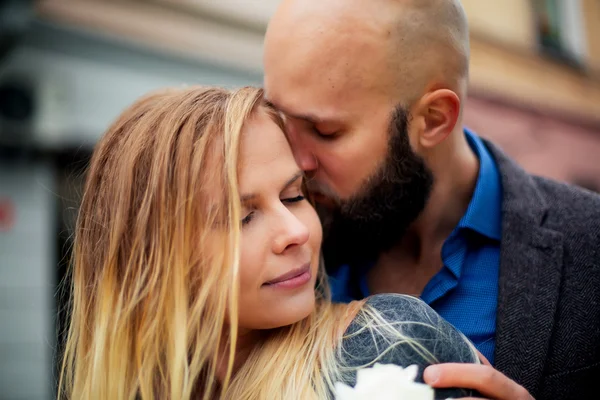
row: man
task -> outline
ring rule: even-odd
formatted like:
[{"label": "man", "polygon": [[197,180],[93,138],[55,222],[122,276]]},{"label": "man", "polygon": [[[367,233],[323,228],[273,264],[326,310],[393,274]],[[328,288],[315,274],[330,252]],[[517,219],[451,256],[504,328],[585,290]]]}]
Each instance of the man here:
[{"label": "man", "polygon": [[589,192],[528,175],[497,148],[462,127],[462,114],[467,94],[469,43],[466,17],[459,0],[284,0],[270,23],[265,40],[265,87],[267,99],[282,112],[297,161],[309,178],[308,186],[318,203],[328,209],[325,248],[335,301],[348,301],[384,291],[418,295],[469,337],[492,365],[438,365],[427,368],[424,380],[436,387],[467,387],[495,399],[544,399],[585,398],[600,370],[600,198]]}]

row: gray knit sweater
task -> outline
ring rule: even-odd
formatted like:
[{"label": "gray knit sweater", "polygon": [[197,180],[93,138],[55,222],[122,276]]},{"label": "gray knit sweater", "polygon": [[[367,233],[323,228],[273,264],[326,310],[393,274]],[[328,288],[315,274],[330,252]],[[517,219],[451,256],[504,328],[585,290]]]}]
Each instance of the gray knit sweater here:
[{"label": "gray knit sweater", "polygon": [[[370,366],[375,363],[394,364],[405,367],[415,364],[420,368],[417,381],[422,382],[424,368],[434,363],[458,362],[463,363],[480,363],[469,344],[467,339],[423,301],[414,297],[396,294],[385,294],[370,297],[346,330],[339,355],[343,367],[345,383],[354,386],[356,379],[356,370],[361,367]],[[435,399],[458,398],[478,395],[470,390],[456,389],[436,390]],[[366,316],[373,312],[381,317],[375,322]]]}]

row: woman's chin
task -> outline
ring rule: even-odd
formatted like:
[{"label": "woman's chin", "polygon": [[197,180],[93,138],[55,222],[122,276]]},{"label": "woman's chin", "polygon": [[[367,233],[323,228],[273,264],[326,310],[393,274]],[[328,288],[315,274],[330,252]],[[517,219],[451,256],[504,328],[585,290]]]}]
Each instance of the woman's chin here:
[{"label": "woman's chin", "polygon": [[276,302],[273,302],[263,308],[261,316],[251,321],[240,315],[240,326],[252,326],[252,329],[273,329],[291,325],[300,321],[308,317],[315,309],[315,298],[314,289],[305,294],[299,294],[290,298],[283,298]]}]

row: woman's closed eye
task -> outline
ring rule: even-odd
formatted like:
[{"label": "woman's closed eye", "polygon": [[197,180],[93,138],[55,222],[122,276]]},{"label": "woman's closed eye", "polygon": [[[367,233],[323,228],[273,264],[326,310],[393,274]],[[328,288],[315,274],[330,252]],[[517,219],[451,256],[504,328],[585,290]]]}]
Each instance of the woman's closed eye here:
[{"label": "woman's closed eye", "polygon": [[305,197],[302,195],[298,195],[298,196],[290,198],[286,198],[281,200],[283,203],[287,203],[290,204],[299,202],[305,200]]},{"label": "woman's closed eye", "polygon": [[254,215],[254,211],[250,211],[241,221],[242,225],[246,225],[252,220]]},{"label": "woman's closed eye", "polygon": [[[281,199],[281,202],[285,204],[290,205],[303,201],[306,199],[304,195],[298,195],[298,196],[286,198]],[[252,221],[255,216],[255,210],[248,212],[241,221],[242,225],[246,225]]]}]

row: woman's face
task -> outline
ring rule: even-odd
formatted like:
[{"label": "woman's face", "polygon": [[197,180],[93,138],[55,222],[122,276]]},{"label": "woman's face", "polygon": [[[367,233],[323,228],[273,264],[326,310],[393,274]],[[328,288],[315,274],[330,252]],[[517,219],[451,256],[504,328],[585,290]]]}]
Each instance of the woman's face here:
[{"label": "woman's face", "polygon": [[315,210],[302,195],[302,175],[283,132],[263,109],[259,109],[243,128],[240,149],[239,184],[242,206],[242,241],[240,269],[239,324],[241,329],[267,329],[289,325],[303,319],[313,311],[315,303],[315,286],[322,236],[322,228]]}]

